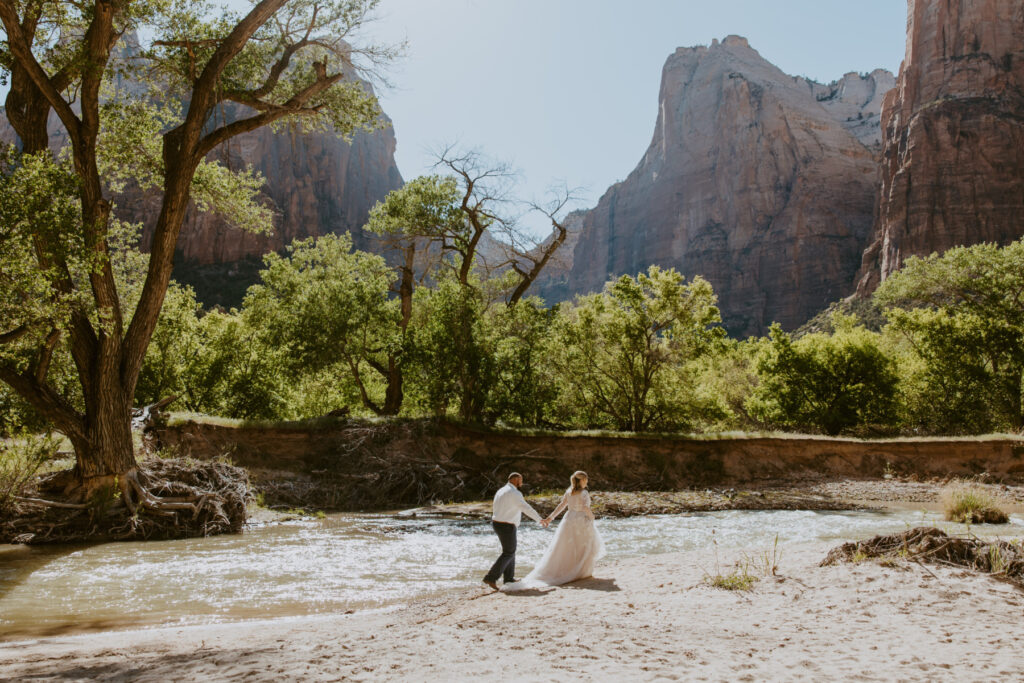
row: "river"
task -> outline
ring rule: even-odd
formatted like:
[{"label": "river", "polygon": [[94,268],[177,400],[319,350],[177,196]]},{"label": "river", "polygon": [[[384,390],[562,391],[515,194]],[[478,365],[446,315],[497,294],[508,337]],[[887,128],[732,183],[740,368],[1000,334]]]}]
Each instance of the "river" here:
[{"label": "river", "polygon": [[[204,623],[387,608],[413,598],[477,584],[498,552],[498,544],[487,522],[411,518],[392,515],[342,514],[316,519],[251,528],[241,535],[172,541],[109,543],[85,546],[0,546],[0,639],[118,628]],[[598,520],[609,554],[606,559],[709,548],[708,568],[713,567],[712,540],[722,549],[744,548],[752,553],[770,549],[777,534],[785,561],[785,542],[857,540],[926,523],[961,532],[963,527],[941,522],[934,513],[902,511],[894,512],[728,511],[724,512]],[[520,535],[518,576],[524,576],[550,539],[552,532],[525,520]],[[1009,526],[972,528],[973,533],[1024,537],[1024,517],[1014,516]]]}]

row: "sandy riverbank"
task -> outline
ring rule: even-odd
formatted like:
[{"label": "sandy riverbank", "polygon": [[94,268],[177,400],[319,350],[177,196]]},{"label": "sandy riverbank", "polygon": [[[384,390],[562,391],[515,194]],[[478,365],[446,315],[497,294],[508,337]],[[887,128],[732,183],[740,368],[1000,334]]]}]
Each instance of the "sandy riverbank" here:
[{"label": "sandy riverbank", "polygon": [[43,680],[431,680],[727,680],[980,680],[1011,679],[1021,674],[1018,642],[1024,637],[1024,591],[984,575],[947,567],[884,567],[872,561],[829,567],[817,566],[833,544],[817,543],[783,547],[779,576],[762,580],[752,592],[727,592],[702,585],[704,571],[714,571],[714,560],[703,553],[661,555],[602,564],[593,579],[546,591],[510,596],[471,586],[440,599],[419,602],[389,612],[82,635],[0,644],[0,678]]}]

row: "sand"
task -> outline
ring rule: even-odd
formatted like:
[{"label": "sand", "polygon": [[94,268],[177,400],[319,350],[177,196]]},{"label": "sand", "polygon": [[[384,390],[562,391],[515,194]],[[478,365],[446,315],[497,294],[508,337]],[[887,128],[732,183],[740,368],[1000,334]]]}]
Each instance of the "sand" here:
[{"label": "sand", "polygon": [[[669,554],[600,564],[594,578],[559,588],[515,594],[491,593],[481,585],[386,611],[241,623],[86,634],[0,644],[0,678],[43,680],[424,680],[733,680],[1020,680],[1024,675],[1020,643],[1024,637],[1024,591],[992,577],[954,568],[914,565],[887,567],[872,561],[818,568],[832,543],[783,546],[779,575],[763,579],[749,592],[724,591],[703,584],[704,572],[715,572],[714,560],[697,553]],[[722,556],[723,568],[734,556]]]}]

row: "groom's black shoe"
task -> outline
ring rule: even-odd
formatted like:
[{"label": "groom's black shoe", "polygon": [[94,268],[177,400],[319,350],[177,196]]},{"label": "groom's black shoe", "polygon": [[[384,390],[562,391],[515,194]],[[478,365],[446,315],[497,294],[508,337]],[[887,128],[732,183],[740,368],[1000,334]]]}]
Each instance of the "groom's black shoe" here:
[{"label": "groom's black shoe", "polygon": [[495,581],[490,580],[485,578],[483,582],[491,588],[496,591],[500,590],[499,589]]},{"label": "groom's black shoe", "polygon": [[515,583],[520,581],[520,579],[516,578],[512,578],[514,579],[506,579],[502,582],[505,584]]}]

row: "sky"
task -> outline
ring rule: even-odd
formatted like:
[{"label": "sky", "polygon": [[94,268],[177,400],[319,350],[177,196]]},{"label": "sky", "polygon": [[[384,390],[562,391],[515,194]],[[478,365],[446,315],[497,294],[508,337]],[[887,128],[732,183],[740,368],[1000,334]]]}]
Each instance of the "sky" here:
[{"label": "sky", "polygon": [[[519,171],[518,194],[525,199],[542,199],[549,186],[562,183],[582,188],[580,208],[592,207],[611,184],[626,177],[647,150],[656,120],[661,70],[666,58],[679,46],[706,45],[729,34],[742,35],[764,57],[788,73],[828,83],[849,72],[868,72],[881,67],[897,72],[905,51],[906,3],[902,0],[681,0],[382,0],[377,19],[367,30],[368,37],[385,42],[409,41],[406,55],[388,71],[394,87],[378,92],[384,110],[392,119],[398,142],[397,163],[406,180],[430,171],[436,148],[454,142],[510,164]],[[526,223],[536,231],[546,231],[539,215]]]}]

